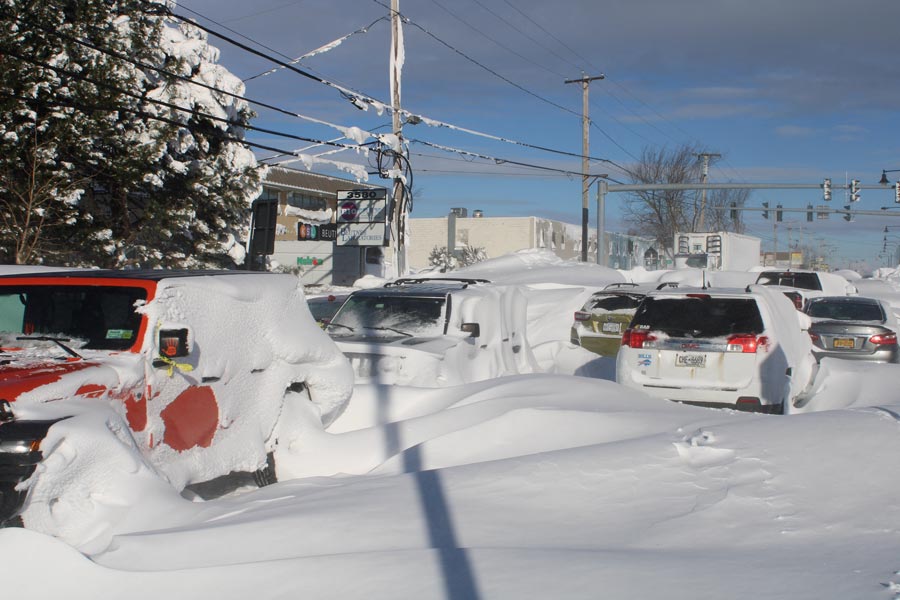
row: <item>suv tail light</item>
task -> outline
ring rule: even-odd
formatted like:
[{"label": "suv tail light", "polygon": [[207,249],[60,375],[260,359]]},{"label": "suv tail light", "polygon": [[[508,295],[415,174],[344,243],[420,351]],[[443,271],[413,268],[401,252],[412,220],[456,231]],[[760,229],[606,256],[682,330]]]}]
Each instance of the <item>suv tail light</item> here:
[{"label": "suv tail light", "polygon": [[574,314],[574,320],[581,322],[585,321],[589,321],[591,317],[591,313],[583,311],[576,311]]},{"label": "suv tail light", "polygon": [[760,347],[764,349],[768,346],[768,338],[764,336],[757,337],[752,335],[735,335],[728,338],[726,348],[726,352],[756,353]]},{"label": "suv tail light", "polygon": [[656,342],[657,338],[649,332],[645,330],[626,329],[623,335],[621,345],[632,348],[639,349],[653,346],[652,342]]},{"label": "suv tail light", "polygon": [[876,345],[897,345],[897,338],[896,334],[890,333],[892,334],[878,334],[871,337],[869,341]]}]

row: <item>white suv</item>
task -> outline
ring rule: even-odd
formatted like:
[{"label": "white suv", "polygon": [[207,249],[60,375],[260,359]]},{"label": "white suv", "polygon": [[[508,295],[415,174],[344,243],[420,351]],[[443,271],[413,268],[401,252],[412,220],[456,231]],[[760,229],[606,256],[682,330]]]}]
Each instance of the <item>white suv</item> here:
[{"label": "white suv", "polygon": [[698,405],[781,414],[789,411],[792,402],[798,399],[811,381],[815,366],[808,334],[808,321],[781,292],[752,284],[745,289],[680,289],[652,292],[643,300],[623,337],[617,360],[616,382],[661,398]]}]

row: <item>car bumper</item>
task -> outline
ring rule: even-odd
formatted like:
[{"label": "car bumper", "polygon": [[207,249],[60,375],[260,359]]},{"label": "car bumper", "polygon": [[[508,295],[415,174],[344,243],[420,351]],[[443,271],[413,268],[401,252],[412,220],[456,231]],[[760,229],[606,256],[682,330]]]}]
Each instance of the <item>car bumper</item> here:
[{"label": "car bumper", "polygon": [[57,421],[12,421],[0,422],[0,527],[12,522],[21,509],[26,497],[26,492],[16,489],[19,484],[31,477],[42,458],[42,453],[39,448],[40,443],[44,438],[50,426]]},{"label": "car bumper", "polygon": [[896,346],[891,349],[878,350],[872,353],[868,353],[844,351],[832,351],[813,348],[813,354],[818,362],[823,358],[831,358],[878,363],[896,364],[900,363],[900,350]]}]

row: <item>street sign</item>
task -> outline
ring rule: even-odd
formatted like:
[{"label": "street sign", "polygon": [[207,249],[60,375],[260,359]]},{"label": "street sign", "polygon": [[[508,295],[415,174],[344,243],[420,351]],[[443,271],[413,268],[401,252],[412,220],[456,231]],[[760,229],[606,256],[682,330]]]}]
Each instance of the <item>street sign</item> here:
[{"label": "street sign", "polygon": [[387,228],[385,223],[340,223],[337,227],[337,234],[336,245],[341,246],[384,246],[386,243],[386,238]]}]

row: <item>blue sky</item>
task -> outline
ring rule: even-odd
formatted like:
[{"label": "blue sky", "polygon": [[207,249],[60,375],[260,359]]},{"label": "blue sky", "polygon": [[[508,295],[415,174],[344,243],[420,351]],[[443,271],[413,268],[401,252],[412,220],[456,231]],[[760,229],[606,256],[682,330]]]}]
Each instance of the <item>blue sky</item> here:
[{"label": "blue sky", "polygon": [[[849,178],[876,185],[883,169],[900,169],[900,34],[900,2],[893,0],[608,0],[400,0],[400,12],[411,21],[404,26],[406,61],[403,72],[403,107],[411,112],[468,129],[573,154],[581,154],[581,89],[563,81],[603,73],[607,79],[590,84],[590,155],[627,167],[648,147],[696,144],[724,156],[710,171],[710,182],[816,183],[829,176],[835,184],[833,206],[844,204],[842,185]],[[355,34],[334,49],[305,60],[298,67],[387,103],[390,35],[387,0],[183,0],[176,11],[248,44],[248,39],[264,44],[266,53],[297,57],[373,23],[366,33]],[[457,205],[495,216],[534,215],[581,223],[581,177],[500,164],[411,144],[415,199],[413,217],[441,216]],[[286,70],[248,81],[246,96],[331,123],[387,132],[391,116],[359,111],[333,89]],[[780,251],[788,237],[834,246],[834,266],[883,266],[884,225],[900,224],[900,209],[886,211],[899,218],[858,216],[851,224],[837,216],[807,224],[804,215],[787,213],[778,233]],[[496,158],[581,173],[581,158],[536,150],[457,131],[421,125],[405,125],[404,136]],[[315,139],[335,139],[335,130],[259,108],[256,125]],[[273,66],[219,39],[210,39],[221,51],[221,64],[243,79]],[[779,203],[794,209],[823,202],[818,191],[753,191],[747,206]],[[894,205],[892,189],[864,190],[857,209],[871,210]],[[773,247],[773,223],[747,212],[748,233],[762,237],[765,250]],[[249,140],[291,150],[306,148],[296,142],[251,132]],[[606,218],[611,229],[628,229],[619,217],[620,197],[612,196]],[[596,162],[589,169],[627,183],[627,175],[608,163]],[[365,157],[349,150],[332,158],[364,163]],[[889,250],[900,244],[900,229],[888,236]],[[591,223],[595,220],[592,190]]]}]

